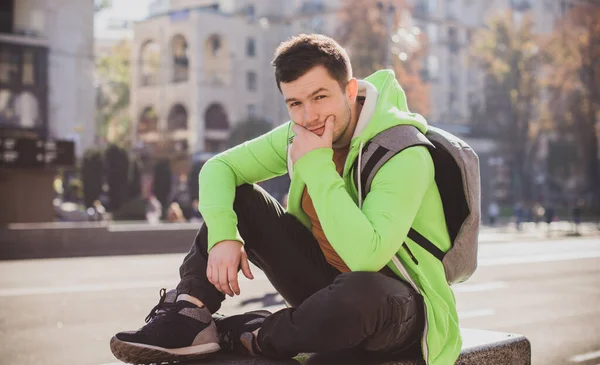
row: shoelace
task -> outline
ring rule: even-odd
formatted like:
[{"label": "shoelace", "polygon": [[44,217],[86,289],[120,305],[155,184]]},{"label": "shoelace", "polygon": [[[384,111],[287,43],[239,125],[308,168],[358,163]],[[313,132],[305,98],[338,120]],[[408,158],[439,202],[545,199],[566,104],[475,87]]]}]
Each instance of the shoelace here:
[{"label": "shoelace", "polygon": [[177,305],[176,303],[165,303],[166,295],[166,289],[162,288],[159,293],[160,293],[160,299],[158,304],[152,308],[152,309],[145,319],[145,322],[148,323],[153,320],[156,316],[163,315],[169,311],[170,309],[174,309]]}]

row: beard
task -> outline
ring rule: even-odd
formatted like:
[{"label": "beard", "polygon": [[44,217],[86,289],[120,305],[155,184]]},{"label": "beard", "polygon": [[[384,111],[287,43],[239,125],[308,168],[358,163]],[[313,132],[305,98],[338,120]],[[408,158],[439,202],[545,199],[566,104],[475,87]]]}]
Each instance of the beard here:
[{"label": "beard", "polygon": [[345,109],[343,114],[341,115],[340,120],[342,123],[342,128],[338,131],[340,132],[334,131],[333,141],[333,145],[334,144],[339,141],[342,137],[344,137],[351,123],[352,117],[352,110],[347,100],[345,100]]}]

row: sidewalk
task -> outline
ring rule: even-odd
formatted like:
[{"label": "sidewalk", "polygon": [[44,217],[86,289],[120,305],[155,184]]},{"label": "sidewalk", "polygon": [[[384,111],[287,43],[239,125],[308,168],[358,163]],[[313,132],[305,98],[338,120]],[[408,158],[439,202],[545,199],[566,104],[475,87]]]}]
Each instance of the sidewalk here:
[{"label": "sidewalk", "polygon": [[598,225],[594,223],[583,223],[579,225],[579,235],[575,235],[574,225],[568,221],[557,221],[552,223],[549,228],[547,223],[539,223],[527,222],[521,224],[521,229],[517,230],[514,222],[495,225],[497,226],[482,225],[480,229],[479,242],[484,243],[512,242],[519,241],[544,241],[550,239],[571,239],[579,237],[600,237],[600,229]]}]

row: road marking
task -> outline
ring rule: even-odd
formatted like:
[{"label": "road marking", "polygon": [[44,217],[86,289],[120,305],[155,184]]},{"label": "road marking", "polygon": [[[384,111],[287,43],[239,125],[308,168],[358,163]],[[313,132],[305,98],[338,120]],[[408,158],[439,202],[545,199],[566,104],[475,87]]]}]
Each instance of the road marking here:
[{"label": "road marking", "polygon": [[591,352],[574,356],[569,359],[570,362],[574,362],[578,363],[585,362],[590,360],[595,359],[600,357],[600,351],[593,351],[595,352]]},{"label": "road marking", "polygon": [[494,309],[483,309],[481,310],[475,310],[469,311],[459,312],[459,315],[460,319],[473,318],[478,317],[491,316],[496,314],[494,313],[496,313]]},{"label": "road marking", "polygon": [[581,259],[600,258],[600,251],[593,251],[591,252],[566,252],[546,254],[537,255],[496,258],[482,258],[478,260],[478,266],[495,266],[517,264],[532,263],[551,262]]},{"label": "road marking", "polygon": [[163,287],[168,288],[176,286],[177,280],[150,281],[146,281],[113,283],[77,285],[58,287],[42,287],[20,288],[14,288],[0,289],[0,297],[9,297],[35,295],[52,294],[62,294],[88,292],[98,292],[114,290],[139,289],[142,288],[159,288]]},{"label": "road marking", "polygon": [[508,286],[506,282],[497,281],[499,282],[493,282],[477,284],[458,284],[452,287],[455,292],[466,293],[479,292],[490,291],[505,288]]}]

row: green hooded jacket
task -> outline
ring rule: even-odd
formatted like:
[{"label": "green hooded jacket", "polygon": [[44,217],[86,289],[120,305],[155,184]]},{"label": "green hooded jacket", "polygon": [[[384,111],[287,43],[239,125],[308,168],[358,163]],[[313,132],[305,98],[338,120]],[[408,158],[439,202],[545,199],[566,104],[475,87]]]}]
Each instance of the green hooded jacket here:
[{"label": "green hooded jacket", "polygon": [[[425,133],[428,125],[421,115],[409,112],[404,92],[396,80],[393,71],[381,70],[359,82],[359,95],[366,97],[352,140],[342,176],[338,174],[332,160],[333,150],[329,148],[316,149],[304,155],[292,166],[287,144],[292,134],[290,121],[259,137],[228,150],[212,158],[204,165],[199,177],[199,208],[209,228],[208,249],[223,240],[244,241],[237,230],[237,218],[233,208],[236,186],[251,184],[289,173],[291,181],[288,197],[288,212],[296,217],[310,230],[311,223],[301,207],[301,196],[306,186],[326,236],[334,249],[352,271],[379,271],[386,265],[423,295],[426,308],[426,324],[422,344],[423,355],[427,363],[433,365],[447,365],[455,363],[462,347],[454,294],[447,283],[442,263],[406,236],[411,226],[446,252],[451,245],[446,226],[441,199],[434,177],[434,165],[427,148],[422,146],[408,148],[395,156],[380,169],[373,180],[370,191],[363,203],[358,201],[358,189],[355,185],[351,168],[364,144],[380,132],[398,124],[412,124]],[[416,261],[412,259],[406,248],[401,246],[405,241]]]}]

